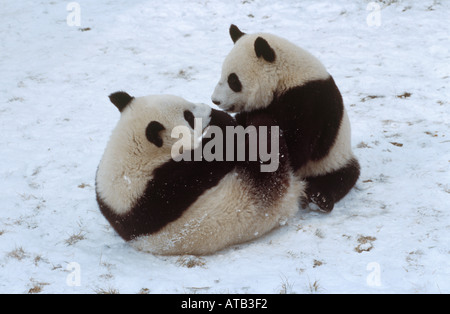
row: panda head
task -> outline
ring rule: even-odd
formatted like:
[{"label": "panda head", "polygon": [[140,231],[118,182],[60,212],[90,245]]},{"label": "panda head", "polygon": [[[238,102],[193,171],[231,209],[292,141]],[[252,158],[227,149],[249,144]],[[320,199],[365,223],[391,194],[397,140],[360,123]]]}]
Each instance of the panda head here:
[{"label": "panda head", "polygon": [[177,127],[182,127],[189,130],[191,136],[181,140],[189,140],[192,142],[183,144],[195,147],[198,143],[198,136],[202,134],[196,134],[194,130],[196,118],[201,118],[202,125],[201,130],[205,129],[210,122],[212,109],[208,105],[191,103],[177,96],[163,95],[153,95],[139,98],[135,98],[124,92],[117,92],[109,96],[112,103],[118,108],[121,113],[121,117],[114,131],[110,142],[121,147],[121,156],[127,159],[131,158],[135,159],[137,164],[141,164],[140,160],[148,160],[150,155],[152,159],[165,158],[171,154],[172,146],[180,139],[172,137],[172,131]]},{"label": "panda head", "polygon": [[[210,106],[194,104],[175,96],[164,95],[135,98],[124,92],[117,92],[109,96],[112,103],[118,108],[121,113],[120,119],[112,133],[97,171],[96,186],[98,195],[116,214],[123,214],[129,211],[143,194],[150,178],[153,174],[154,170],[172,159],[172,146],[177,142],[181,142],[184,147],[196,147],[196,137],[198,132],[194,132],[195,118],[202,118],[202,129],[210,123],[212,110]],[[181,140],[172,137],[172,130],[177,127],[181,127],[185,130],[189,130],[191,136],[183,136]]]},{"label": "panda head", "polygon": [[252,34],[243,33],[237,26],[231,24],[230,35],[235,45],[226,58],[223,64],[221,77],[211,98],[216,105],[229,112],[251,111],[267,107],[272,101],[275,94],[279,94],[293,87],[301,85],[312,80],[325,78],[329,76],[322,64],[317,59],[307,52],[284,39],[273,35],[264,33]]}]

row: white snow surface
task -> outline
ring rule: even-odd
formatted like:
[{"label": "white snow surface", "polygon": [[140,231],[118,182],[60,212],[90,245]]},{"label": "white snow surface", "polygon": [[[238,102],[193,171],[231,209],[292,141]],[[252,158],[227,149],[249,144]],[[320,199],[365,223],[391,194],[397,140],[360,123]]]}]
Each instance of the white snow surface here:
[{"label": "white snow surface", "polygon": [[[450,1],[376,0],[381,19],[379,26],[368,26],[367,17],[374,11],[366,10],[370,1],[275,1],[271,0],[165,1],[138,0],[134,1],[80,0],[81,26],[68,26],[67,1],[1,1],[0,47],[0,293],[424,293],[450,293],[450,25]],[[355,188],[329,215],[303,209],[283,226],[258,240],[203,257],[159,257],[135,251],[114,232],[98,209],[95,197],[95,173],[109,136],[119,118],[119,113],[106,96],[121,89],[135,96],[154,94],[174,94],[195,102],[211,103],[210,96],[219,77],[223,60],[233,46],[227,30],[232,22],[247,32],[270,32],[289,39],[319,57],[336,80],[343,96],[352,124],[352,145],[362,167],[362,174]]]}]

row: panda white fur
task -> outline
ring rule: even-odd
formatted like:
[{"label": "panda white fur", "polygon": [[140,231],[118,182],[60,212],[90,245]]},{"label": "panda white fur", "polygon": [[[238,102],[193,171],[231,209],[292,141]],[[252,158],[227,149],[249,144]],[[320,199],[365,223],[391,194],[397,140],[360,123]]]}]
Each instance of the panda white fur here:
[{"label": "panda white fur", "polygon": [[212,101],[226,111],[239,113],[236,117],[238,123],[245,126],[249,118],[263,113],[268,114],[277,121],[286,139],[292,166],[298,177],[306,180],[308,184],[307,193],[309,201],[315,203],[323,211],[330,212],[333,208],[335,203],[344,197],[356,183],[360,173],[360,166],[351,149],[351,133],[349,119],[343,103],[342,97],[333,79],[319,60],[308,52],[288,41],[275,35],[263,33],[253,34],[245,34],[234,25],[230,26],[230,34],[235,45],[224,61],[220,80],[212,96]]},{"label": "panda white fur", "polygon": [[[96,184],[97,199],[101,212],[119,235],[137,249],[159,255],[178,255],[187,254],[198,255],[211,254],[232,245],[245,242],[262,236],[296,213],[300,197],[304,197],[304,183],[296,180],[290,167],[285,144],[281,143],[280,154],[285,154],[287,158],[280,158],[280,165],[277,171],[272,173],[261,173],[256,164],[213,161],[173,161],[171,154],[172,147],[178,139],[170,137],[172,129],[177,126],[187,126],[194,132],[194,118],[202,118],[203,126],[216,125],[223,129],[236,123],[232,117],[224,112],[212,109],[206,105],[196,105],[176,96],[152,96],[135,98],[122,91],[110,95],[111,100],[121,112],[121,118],[111,136],[97,171]],[[208,140],[204,139],[197,149],[201,149]]]}]

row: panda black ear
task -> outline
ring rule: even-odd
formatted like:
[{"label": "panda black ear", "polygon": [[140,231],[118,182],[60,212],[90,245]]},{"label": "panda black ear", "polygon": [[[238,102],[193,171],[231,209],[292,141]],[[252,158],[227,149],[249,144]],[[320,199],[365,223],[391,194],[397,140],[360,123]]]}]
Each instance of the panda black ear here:
[{"label": "panda black ear", "polygon": [[135,97],[130,96],[128,93],[120,91],[112,94],[109,97],[110,101],[118,108],[121,113],[127,106],[134,98]]},{"label": "panda black ear", "polygon": [[245,33],[242,32],[236,25],[232,24],[231,25],[229,31],[231,37],[233,41],[233,43],[236,43]]},{"label": "panda black ear", "polygon": [[159,133],[164,130],[165,130],[165,127],[160,123],[156,121],[151,121],[148,125],[146,129],[146,136],[149,142],[153,143],[155,145],[159,148],[163,146],[163,141]]},{"label": "panda black ear", "polygon": [[254,45],[256,54],[259,59],[261,56],[268,62],[274,62],[275,60],[275,51],[272,49],[267,41],[261,37],[258,37],[256,40]]}]

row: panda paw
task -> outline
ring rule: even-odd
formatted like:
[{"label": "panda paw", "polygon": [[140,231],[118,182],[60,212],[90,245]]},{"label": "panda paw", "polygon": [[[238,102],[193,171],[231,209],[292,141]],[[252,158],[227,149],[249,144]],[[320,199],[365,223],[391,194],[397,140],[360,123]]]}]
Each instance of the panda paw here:
[{"label": "panda paw", "polygon": [[334,201],[332,197],[323,193],[319,192],[316,192],[309,195],[309,202],[315,204],[318,208],[319,211],[323,212],[328,213],[332,211],[334,207]]}]

